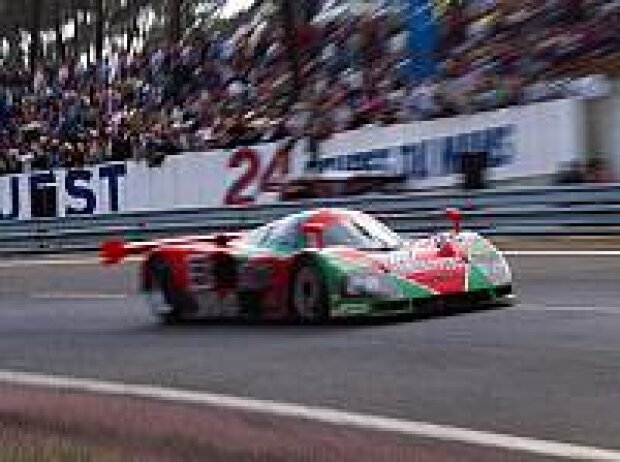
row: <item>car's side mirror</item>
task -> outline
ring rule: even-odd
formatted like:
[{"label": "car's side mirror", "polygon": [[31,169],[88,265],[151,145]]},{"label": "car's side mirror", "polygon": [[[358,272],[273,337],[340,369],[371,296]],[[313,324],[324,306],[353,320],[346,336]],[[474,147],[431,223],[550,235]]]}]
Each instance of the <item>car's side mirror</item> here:
[{"label": "car's side mirror", "polygon": [[324,248],[323,232],[324,234],[324,225],[317,223],[306,223],[302,225],[301,229],[306,239],[306,247],[317,248]]}]

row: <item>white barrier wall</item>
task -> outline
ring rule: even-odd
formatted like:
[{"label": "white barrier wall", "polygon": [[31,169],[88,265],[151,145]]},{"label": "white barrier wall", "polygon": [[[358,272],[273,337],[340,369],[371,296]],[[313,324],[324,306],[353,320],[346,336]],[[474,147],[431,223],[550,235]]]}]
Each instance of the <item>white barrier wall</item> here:
[{"label": "white barrier wall", "polygon": [[[456,181],[460,154],[472,150],[484,150],[490,153],[491,177],[497,179],[523,178],[554,173],[563,162],[584,154],[584,109],[582,101],[563,100],[455,118],[386,127],[370,127],[340,135],[323,144],[320,165],[323,171],[389,171],[405,174],[410,188],[429,188],[452,185]],[[268,200],[271,181],[302,174],[308,166],[308,158],[299,146],[288,153],[275,144],[251,148],[203,153],[191,153],[167,158],[161,167],[150,168],[144,163],[111,164],[81,170],[40,172],[0,178],[0,210],[4,219],[32,219],[31,200],[43,187],[52,191],[57,217],[151,210],[248,204]]]},{"label": "white barrier wall", "polygon": [[337,136],[322,147],[326,158],[322,163],[328,167],[341,168],[344,164],[344,153],[367,153],[375,151],[385,152],[393,170],[407,174],[411,188],[430,188],[455,184],[459,154],[472,150],[483,150],[489,152],[492,168],[491,173],[492,179],[500,180],[550,174],[556,172],[559,165],[583,154],[585,141],[584,110],[583,102],[575,100],[562,100],[454,118],[381,128],[365,129]]},{"label": "white barrier wall", "polygon": [[616,80],[612,85],[612,93],[610,97],[595,100],[587,102],[587,129],[588,127],[587,140],[588,154],[602,156],[610,161],[614,179],[620,179],[620,80]]}]

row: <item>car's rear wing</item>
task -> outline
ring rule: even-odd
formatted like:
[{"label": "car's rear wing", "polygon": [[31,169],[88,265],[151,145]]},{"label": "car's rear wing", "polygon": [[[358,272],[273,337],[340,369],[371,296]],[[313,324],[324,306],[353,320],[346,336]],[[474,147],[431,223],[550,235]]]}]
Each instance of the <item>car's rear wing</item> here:
[{"label": "car's rear wing", "polygon": [[195,243],[210,243],[219,246],[227,246],[230,242],[241,238],[244,235],[240,233],[218,233],[220,234],[208,235],[187,236],[180,238],[164,239],[160,240],[136,242],[128,242],[118,239],[109,240],[101,244],[100,249],[100,258],[102,263],[108,265],[112,265],[120,263],[128,257],[142,254],[150,252],[162,246],[173,245],[179,245]]}]

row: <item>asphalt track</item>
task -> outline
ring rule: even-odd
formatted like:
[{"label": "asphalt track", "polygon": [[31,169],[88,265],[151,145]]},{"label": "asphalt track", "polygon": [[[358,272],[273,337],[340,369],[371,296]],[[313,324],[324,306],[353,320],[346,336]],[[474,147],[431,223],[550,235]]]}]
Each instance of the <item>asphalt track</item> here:
[{"label": "asphalt track", "polygon": [[[618,255],[541,256],[511,256],[520,301],[514,308],[432,318],[369,323],[349,323],[324,326],[205,324],[163,328],[153,321],[135,293],[135,263],[116,268],[101,268],[86,260],[60,263],[18,261],[0,262],[0,369],[151,385],[300,404],[533,438],[620,450],[620,295],[619,259]],[[426,443],[446,453],[435,460],[449,460],[451,444]],[[499,460],[497,454],[480,452],[473,460]]]}]

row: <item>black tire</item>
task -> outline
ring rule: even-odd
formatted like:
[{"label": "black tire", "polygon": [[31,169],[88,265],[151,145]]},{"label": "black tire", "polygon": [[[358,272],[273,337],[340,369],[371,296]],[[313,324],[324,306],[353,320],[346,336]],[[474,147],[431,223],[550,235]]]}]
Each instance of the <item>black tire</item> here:
[{"label": "black tire", "polygon": [[172,280],[172,270],[168,262],[161,257],[155,256],[148,261],[147,268],[149,275],[147,279],[149,282],[146,290],[153,292],[156,291],[161,291],[165,302],[171,309],[169,312],[156,314],[162,324],[171,325],[181,323],[187,319],[187,314],[192,311],[191,301],[188,295],[180,292],[173,287]]},{"label": "black tire", "polygon": [[289,303],[292,314],[300,321],[306,323],[323,323],[328,321],[330,312],[329,305],[329,298],[327,284],[324,276],[314,261],[312,257],[302,257],[296,263],[293,270],[289,291]]},{"label": "black tire", "polygon": [[258,322],[262,320],[262,295],[260,291],[243,290],[238,292],[238,299],[241,311],[242,317],[248,321],[253,322]]}]

